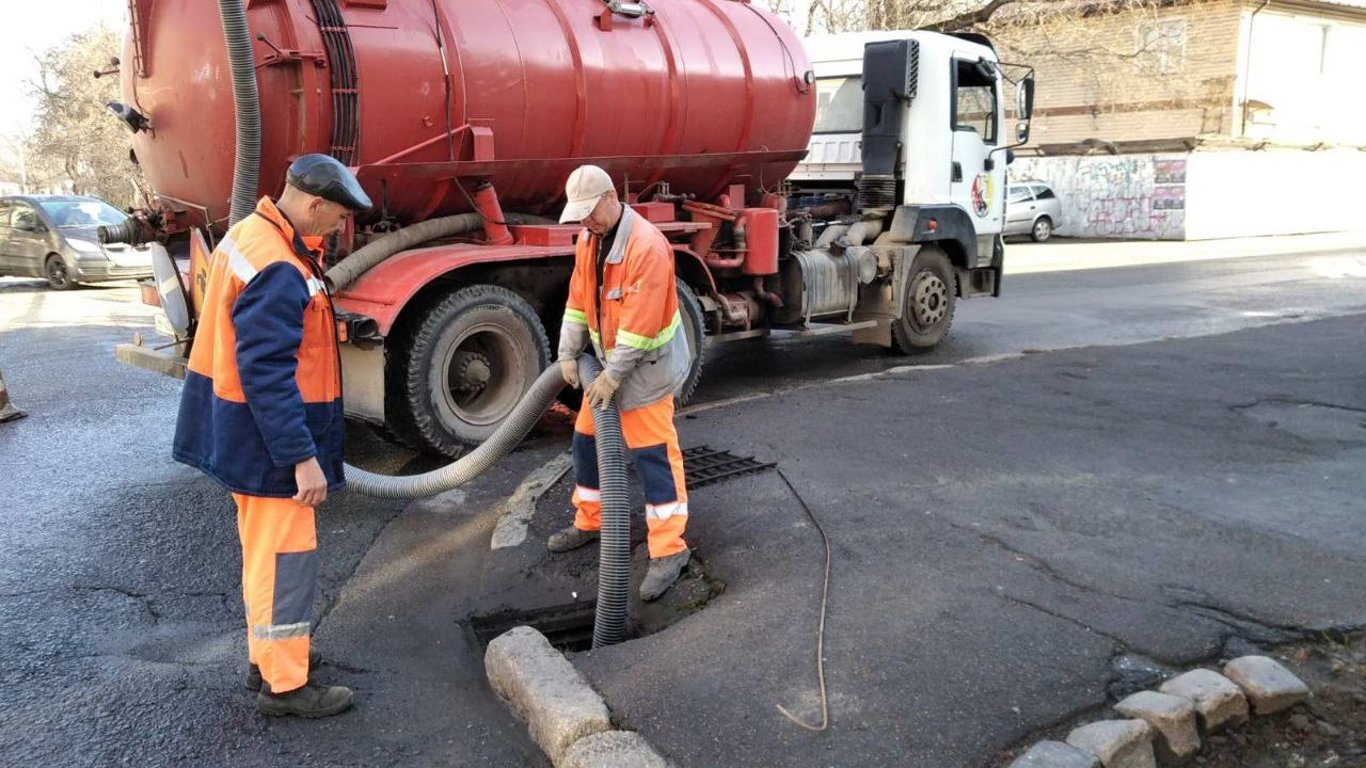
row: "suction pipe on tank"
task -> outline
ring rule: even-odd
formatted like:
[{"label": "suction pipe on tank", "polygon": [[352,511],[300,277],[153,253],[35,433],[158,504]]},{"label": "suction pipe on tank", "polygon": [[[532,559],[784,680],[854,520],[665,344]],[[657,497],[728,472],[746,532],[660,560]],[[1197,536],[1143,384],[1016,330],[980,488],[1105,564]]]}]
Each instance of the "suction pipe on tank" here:
[{"label": "suction pipe on tank", "polygon": [[233,87],[236,124],[236,149],[232,196],[230,206],[229,227],[252,213],[255,207],[258,188],[261,142],[261,121],[259,97],[251,38],[246,19],[245,4],[242,0],[219,0],[220,17],[229,59]]}]

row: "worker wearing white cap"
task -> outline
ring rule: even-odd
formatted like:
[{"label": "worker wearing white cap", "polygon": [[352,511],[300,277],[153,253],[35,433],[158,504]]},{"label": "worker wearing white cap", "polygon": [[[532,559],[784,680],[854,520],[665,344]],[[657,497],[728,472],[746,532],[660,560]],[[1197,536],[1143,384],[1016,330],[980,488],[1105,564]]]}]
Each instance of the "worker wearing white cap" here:
[{"label": "worker wearing white cap", "polygon": [[673,250],[659,229],[619,201],[611,177],[599,166],[585,165],[572,172],[566,186],[568,201],[560,223],[582,223],[584,230],[577,240],[575,265],[560,337],[558,360],[567,384],[580,386],[576,359],[590,342],[604,370],[584,393],[585,405],[578,413],[573,440],[576,485],[572,499],[576,511],[574,524],[552,535],[547,545],[552,552],[567,552],[599,538],[601,506],[592,408],[606,406],[614,397],[621,412],[622,433],[644,488],[650,565],[639,592],[646,601],[657,599],[674,583],[691,556],[683,537],[688,511],[682,455],[673,423],[674,397],[688,375],[691,356],[678,307]]}]

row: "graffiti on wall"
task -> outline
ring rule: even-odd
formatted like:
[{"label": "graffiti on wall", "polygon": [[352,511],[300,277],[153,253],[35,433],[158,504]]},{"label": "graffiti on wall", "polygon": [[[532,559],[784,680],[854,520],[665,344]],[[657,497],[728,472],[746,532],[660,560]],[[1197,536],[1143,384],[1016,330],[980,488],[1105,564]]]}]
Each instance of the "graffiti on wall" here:
[{"label": "graffiti on wall", "polygon": [[1056,225],[1057,234],[1073,237],[1154,239],[1184,239],[1187,159],[1183,156],[1145,154],[1114,156],[1074,156],[1019,158],[1011,168],[1012,179],[1037,179],[1049,183],[1062,202],[1062,221]]}]

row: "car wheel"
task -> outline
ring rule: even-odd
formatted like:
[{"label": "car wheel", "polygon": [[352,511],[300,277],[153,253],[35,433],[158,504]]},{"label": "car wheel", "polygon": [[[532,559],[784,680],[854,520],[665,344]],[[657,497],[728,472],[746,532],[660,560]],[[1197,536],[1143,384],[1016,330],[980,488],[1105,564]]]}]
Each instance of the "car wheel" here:
[{"label": "car wheel", "polygon": [[1036,242],[1045,242],[1051,238],[1053,231],[1053,225],[1049,217],[1043,216],[1036,221],[1031,232],[1031,238]]},{"label": "car wheel", "polygon": [[71,289],[76,285],[71,278],[66,264],[62,257],[56,254],[52,254],[46,260],[44,266],[44,275],[50,288],[54,290],[64,291]]}]

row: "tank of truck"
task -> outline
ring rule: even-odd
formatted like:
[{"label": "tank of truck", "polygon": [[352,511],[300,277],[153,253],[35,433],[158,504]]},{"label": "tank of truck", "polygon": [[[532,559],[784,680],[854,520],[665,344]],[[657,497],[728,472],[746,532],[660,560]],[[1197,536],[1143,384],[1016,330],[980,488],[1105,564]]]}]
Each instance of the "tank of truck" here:
[{"label": "tank of truck", "polygon": [[[740,181],[755,189],[775,186],[789,174],[808,145],[817,99],[803,46],[786,25],[748,0],[668,0],[629,4],[579,0],[245,0],[257,67],[262,118],[260,195],[277,194],[290,158],[307,152],[328,152],[355,167],[378,208],[401,223],[469,210],[469,181],[492,180],[505,210],[537,213],[555,210],[568,172],[585,158],[597,161],[637,192],[664,181],[672,191],[712,199]],[[216,4],[202,0],[130,0],[132,19],[121,67],[122,99],[146,121],[134,134],[133,151],[164,206],[180,210],[188,224],[225,221],[231,192],[235,125],[231,76]]]}]

